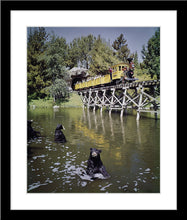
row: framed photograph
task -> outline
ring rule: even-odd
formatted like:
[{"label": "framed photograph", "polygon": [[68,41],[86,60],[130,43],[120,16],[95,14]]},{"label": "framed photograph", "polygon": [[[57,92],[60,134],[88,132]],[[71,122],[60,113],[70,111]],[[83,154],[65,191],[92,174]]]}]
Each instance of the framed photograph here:
[{"label": "framed photograph", "polygon": [[8,4],[8,9],[4,12],[3,17],[9,17],[10,25],[10,125],[10,149],[6,154],[10,154],[10,202],[10,211],[19,210],[177,210],[177,100],[177,27],[179,17],[177,5],[173,4],[169,10],[165,7],[160,9],[153,4],[133,9],[133,4],[122,2],[123,8],[116,6],[112,9],[112,2],[108,2],[106,9],[102,5],[98,10],[95,3],[80,4],[78,8],[70,3],[57,3],[47,2],[42,6],[34,2],[27,4]]}]

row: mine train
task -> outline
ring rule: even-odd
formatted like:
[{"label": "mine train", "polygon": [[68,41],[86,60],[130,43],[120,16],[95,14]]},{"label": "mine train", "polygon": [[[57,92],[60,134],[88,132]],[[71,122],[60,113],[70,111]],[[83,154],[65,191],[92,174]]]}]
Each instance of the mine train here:
[{"label": "mine train", "polygon": [[89,77],[89,76],[77,79],[77,81],[73,86],[75,91],[76,90],[83,90],[89,88],[95,88],[103,86],[116,85],[120,83],[132,82],[133,81],[138,80],[138,79],[134,77],[134,67],[133,58],[129,58],[127,59],[129,63],[120,63],[111,67],[108,72],[109,73],[104,75],[102,74],[98,75],[94,77]]}]

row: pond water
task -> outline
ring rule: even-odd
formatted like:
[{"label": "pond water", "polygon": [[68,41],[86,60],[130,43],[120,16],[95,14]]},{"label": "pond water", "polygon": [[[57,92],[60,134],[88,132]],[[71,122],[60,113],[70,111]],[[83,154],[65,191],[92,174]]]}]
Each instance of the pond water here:
[{"label": "pond water", "polygon": [[[42,136],[37,139],[29,141],[27,145],[28,149],[27,170],[27,191],[30,193],[120,193],[160,193],[160,121],[148,118],[141,118],[140,121],[136,121],[136,116],[130,114],[120,118],[120,113],[112,113],[110,117],[107,111],[100,114],[100,110],[95,112],[91,110],[79,108],[59,109],[36,109],[32,110],[28,109],[28,120],[33,119],[32,127],[37,131],[40,131]],[[110,175],[110,178],[106,179],[99,178],[94,180],[89,177],[85,172],[91,147],[102,150],[101,159],[107,171]],[[66,130],[62,130],[66,137],[67,143],[54,143],[54,134],[57,124],[63,124]]]}]

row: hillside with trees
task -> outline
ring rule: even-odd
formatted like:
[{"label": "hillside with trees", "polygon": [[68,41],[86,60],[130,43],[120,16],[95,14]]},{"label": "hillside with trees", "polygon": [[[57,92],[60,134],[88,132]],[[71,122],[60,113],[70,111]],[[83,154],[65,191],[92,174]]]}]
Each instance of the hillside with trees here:
[{"label": "hillside with trees", "polygon": [[88,69],[89,74],[92,76],[102,73],[107,73],[110,66],[122,62],[127,62],[127,57],[133,57],[137,75],[141,78],[145,75],[150,76],[148,77],[160,79],[160,30],[157,30],[154,35],[142,49],[142,54],[143,62],[139,64],[137,50],[135,53],[131,53],[124,35],[122,34],[111,44],[104,39],[99,35],[96,37],[90,34],[87,36],[75,38],[68,44],[63,37],[59,37],[53,34],[48,35],[44,27],[39,27],[37,28],[28,28],[27,45],[27,84],[28,102],[34,99],[42,99],[52,97],[54,101],[59,100],[64,101],[69,95],[68,84],[70,80],[69,74],[69,70],[75,67],[80,67]]}]

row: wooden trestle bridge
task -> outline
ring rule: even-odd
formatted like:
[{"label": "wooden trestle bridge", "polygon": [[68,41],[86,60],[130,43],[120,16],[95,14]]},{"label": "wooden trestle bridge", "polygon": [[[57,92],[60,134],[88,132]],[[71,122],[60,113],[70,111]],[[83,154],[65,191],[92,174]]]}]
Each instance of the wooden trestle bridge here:
[{"label": "wooden trestle bridge", "polygon": [[150,80],[148,81],[144,81],[127,83],[96,88],[89,88],[79,91],[78,92],[82,100],[84,107],[91,108],[95,111],[98,107],[102,113],[104,107],[108,109],[110,115],[113,110],[117,110],[121,111],[120,116],[122,117],[125,111],[126,114],[127,109],[131,108],[132,109],[136,109],[137,113],[136,119],[139,120],[141,112],[150,112],[154,113],[156,120],[160,107],[160,99],[158,89],[157,89],[160,84],[160,80]]}]

